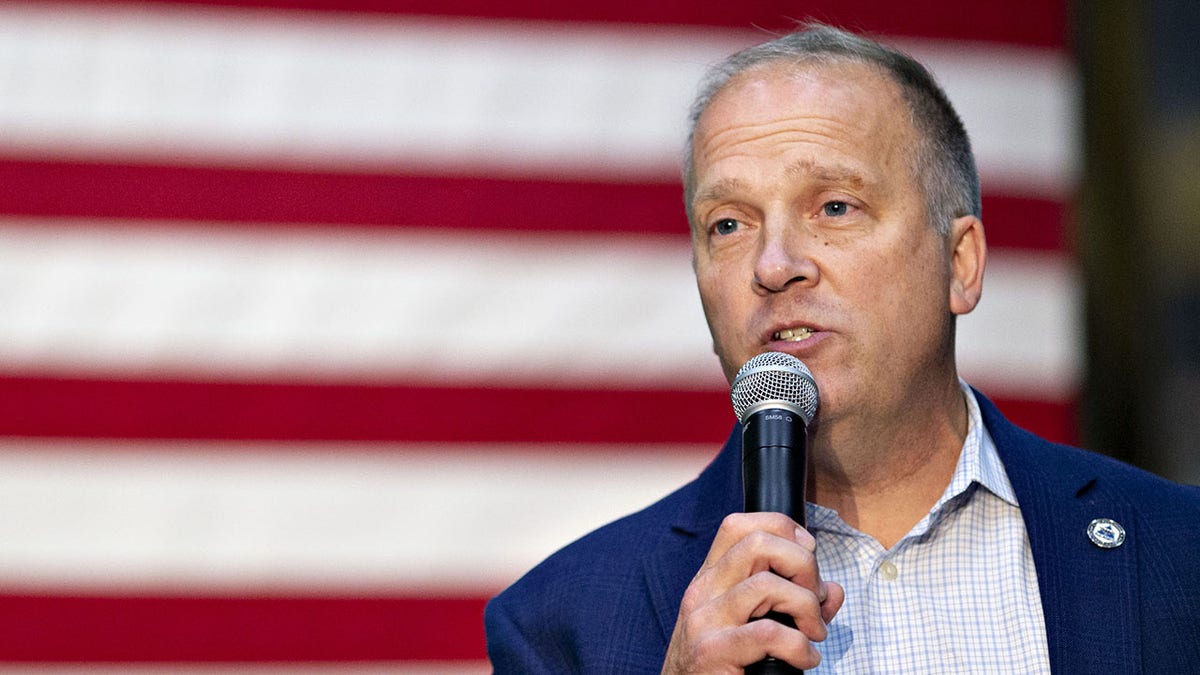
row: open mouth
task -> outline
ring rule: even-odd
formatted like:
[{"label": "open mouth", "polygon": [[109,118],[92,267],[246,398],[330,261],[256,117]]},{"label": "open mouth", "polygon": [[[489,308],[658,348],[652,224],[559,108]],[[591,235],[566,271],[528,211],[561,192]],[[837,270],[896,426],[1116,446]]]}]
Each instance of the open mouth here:
[{"label": "open mouth", "polygon": [[774,340],[782,341],[797,342],[806,340],[813,335],[813,329],[806,327],[784,329],[776,332],[772,336]]}]

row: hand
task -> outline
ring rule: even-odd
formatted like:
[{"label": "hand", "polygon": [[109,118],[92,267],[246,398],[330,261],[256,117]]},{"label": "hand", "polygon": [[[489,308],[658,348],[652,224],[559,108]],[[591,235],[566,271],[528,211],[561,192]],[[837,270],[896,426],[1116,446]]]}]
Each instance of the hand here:
[{"label": "hand", "polygon": [[[703,564],[685,592],[662,672],[666,674],[699,673],[725,673],[741,675],[745,667],[771,655],[800,669],[816,667],[821,658],[812,643],[826,639],[827,625],[842,605],[845,592],[839,584],[820,580],[815,557],[815,539],[795,522],[781,513],[738,513],[725,518]],[[790,615],[795,619],[795,629],[771,620],[751,621],[769,611]]]}]

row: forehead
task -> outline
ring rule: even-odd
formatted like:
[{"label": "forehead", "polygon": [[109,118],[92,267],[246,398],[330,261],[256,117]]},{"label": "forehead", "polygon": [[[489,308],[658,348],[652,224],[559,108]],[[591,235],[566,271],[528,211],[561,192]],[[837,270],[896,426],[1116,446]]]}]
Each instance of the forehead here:
[{"label": "forehead", "polygon": [[[916,137],[909,110],[898,85],[875,66],[851,61],[797,63],[777,61],[756,66],[735,76],[714,96],[697,123],[693,141],[693,162],[698,171],[713,161],[748,150],[776,149],[782,157],[798,149],[811,149],[815,155],[809,162],[819,164],[836,156],[843,160],[890,164],[911,150]],[[797,166],[793,156],[789,169]]]},{"label": "forehead", "polygon": [[908,116],[908,109],[898,85],[880,66],[851,60],[793,61],[780,59],[759,64],[738,73],[715,93],[701,116],[699,126],[715,115],[725,114],[731,106],[735,108],[748,99],[753,100],[756,108],[766,104],[771,108],[790,109],[798,113],[823,109],[850,111],[887,116]]}]

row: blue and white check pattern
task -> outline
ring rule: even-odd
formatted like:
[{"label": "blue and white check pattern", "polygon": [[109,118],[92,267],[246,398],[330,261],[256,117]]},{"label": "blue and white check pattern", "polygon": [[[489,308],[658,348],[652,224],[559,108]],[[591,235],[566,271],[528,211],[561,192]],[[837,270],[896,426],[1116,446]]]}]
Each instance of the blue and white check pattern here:
[{"label": "blue and white check pattern", "polygon": [[1048,648],[1035,568],[1027,535],[1015,495],[981,417],[973,392],[962,382],[969,413],[968,432],[952,480],[929,514],[889,551],[873,538],[850,527],[832,510],[808,503],[807,522],[817,542],[817,557],[822,578],[843,584],[847,601],[830,625],[829,639],[817,645],[823,663],[811,675],[835,673],[1049,673]]}]

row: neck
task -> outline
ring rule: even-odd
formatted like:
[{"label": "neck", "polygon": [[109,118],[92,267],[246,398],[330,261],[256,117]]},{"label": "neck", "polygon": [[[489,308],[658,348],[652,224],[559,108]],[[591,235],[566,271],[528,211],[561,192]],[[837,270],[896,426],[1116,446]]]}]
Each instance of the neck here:
[{"label": "neck", "polygon": [[967,430],[967,410],[956,378],[950,386],[944,386],[919,399],[910,399],[896,414],[879,416],[846,416],[823,428],[814,428],[809,501],[836,510],[849,525],[874,538],[888,550],[926,515],[943,493],[956,467]]}]

